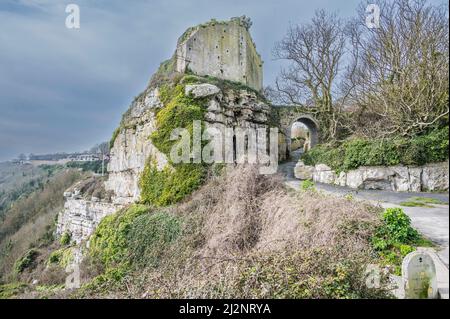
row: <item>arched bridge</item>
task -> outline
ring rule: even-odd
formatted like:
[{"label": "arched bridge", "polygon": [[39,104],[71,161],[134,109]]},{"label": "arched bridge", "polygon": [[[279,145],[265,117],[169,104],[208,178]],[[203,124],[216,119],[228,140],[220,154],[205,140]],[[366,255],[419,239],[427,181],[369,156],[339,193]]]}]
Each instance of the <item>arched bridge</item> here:
[{"label": "arched bridge", "polygon": [[276,109],[279,124],[282,134],[286,137],[287,155],[289,155],[291,151],[291,131],[294,123],[299,122],[306,126],[309,131],[309,146],[312,147],[319,143],[320,131],[320,127],[319,123],[312,114],[306,112],[304,108],[300,107],[292,106],[277,106]]}]

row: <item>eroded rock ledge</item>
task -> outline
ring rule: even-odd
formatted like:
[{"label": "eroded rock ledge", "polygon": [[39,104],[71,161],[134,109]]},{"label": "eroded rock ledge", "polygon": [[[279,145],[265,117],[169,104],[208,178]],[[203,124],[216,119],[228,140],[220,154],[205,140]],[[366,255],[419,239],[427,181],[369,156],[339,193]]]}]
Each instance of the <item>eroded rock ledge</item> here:
[{"label": "eroded rock ledge", "polygon": [[316,182],[341,186],[345,186],[356,189],[365,189],[388,190],[403,192],[438,191],[448,191],[449,187],[449,162],[433,163],[422,166],[409,167],[401,165],[388,167],[377,166],[369,167],[359,167],[358,169],[337,173],[325,164],[318,164],[314,166],[305,165],[302,161],[299,161],[294,170],[296,178],[305,180],[310,179]]}]

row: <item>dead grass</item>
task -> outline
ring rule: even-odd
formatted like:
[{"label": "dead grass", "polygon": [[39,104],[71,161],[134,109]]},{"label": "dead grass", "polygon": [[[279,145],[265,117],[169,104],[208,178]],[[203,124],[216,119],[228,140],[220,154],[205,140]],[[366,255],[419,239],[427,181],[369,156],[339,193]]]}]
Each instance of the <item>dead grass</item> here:
[{"label": "dead grass", "polygon": [[293,193],[286,190],[279,176],[261,176],[255,167],[243,166],[235,169],[228,169],[224,176],[211,178],[210,182],[181,204],[172,208],[170,212],[184,218],[183,235],[164,253],[160,267],[148,267],[129,274],[118,287],[94,293],[85,292],[84,297],[181,298],[344,298],[387,297],[385,290],[371,290],[365,287],[363,274],[367,264],[375,260],[369,239],[379,221],[377,208],[359,202],[326,196],[316,192]]}]

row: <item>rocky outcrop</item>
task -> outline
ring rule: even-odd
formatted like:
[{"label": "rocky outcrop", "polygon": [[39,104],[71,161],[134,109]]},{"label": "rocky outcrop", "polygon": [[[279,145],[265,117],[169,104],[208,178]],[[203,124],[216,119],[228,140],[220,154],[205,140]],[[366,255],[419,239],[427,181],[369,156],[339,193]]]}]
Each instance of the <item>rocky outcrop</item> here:
[{"label": "rocky outcrop", "polygon": [[449,167],[448,163],[441,164],[439,163],[429,164],[423,167],[420,181],[421,179],[422,188],[429,191],[442,190],[449,190]]},{"label": "rocky outcrop", "polygon": [[186,85],[185,90],[185,94],[188,95],[192,94],[195,98],[200,98],[218,94],[221,90],[216,86],[211,84],[205,83],[201,84],[193,85]]},{"label": "rocky outcrop", "polygon": [[117,211],[121,206],[110,203],[90,201],[91,200],[80,199],[73,197],[66,197],[66,200],[63,213],[59,214],[57,224],[57,234],[61,235],[66,232],[71,233],[71,239],[77,243],[79,243],[91,234],[102,218]]},{"label": "rocky outcrop", "polygon": [[[102,218],[140,199],[139,179],[147,161],[152,160],[160,171],[170,165],[167,157],[152,144],[150,137],[157,128],[155,112],[164,106],[160,94],[163,86],[183,84],[183,72],[187,71],[187,65],[180,67],[180,56],[190,56],[189,72],[191,80],[197,73],[198,84],[187,83],[184,88],[185,95],[201,100],[206,107],[204,119],[207,127],[213,127],[223,131],[227,128],[269,128],[271,108],[257,92],[240,84],[224,82],[219,86],[207,83],[210,78],[200,76],[207,75],[223,79],[234,80],[259,90],[262,82],[262,66],[247,29],[240,20],[235,19],[222,25],[209,24],[201,28],[195,28],[194,32],[187,32],[178,43],[177,52],[172,59],[164,62],[152,78],[148,88],[135,99],[123,117],[119,128],[115,133],[108,166],[108,177],[106,181],[101,180],[101,187],[108,196],[96,196],[84,190],[92,188],[73,189],[66,191],[66,202],[64,211],[59,214],[57,233],[70,232],[74,240],[78,242],[87,239]],[[220,69],[207,63],[211,56],[217,61],[216,49],[217,43],[210,42],[210,38],[218,38],[223,45],[229,45],[224,36],[233,40],[236,47],[225,48],[228,54],[222,58]],[[234,32],[224,35],[224,29],[238,31],[246,40],[242,45],[241,38]]]},{"label": "rocky outcrop", "polygon": [[139,177],[145,166],[147,160],[150,158],[156,162],[159,169],[164,168],[168,163],[166,156],[159,151],[149,140],[150,135],[155,131],[156,127],[155,118],[153,112],[147,112],[139,117],[141,122],[132,125],[127,128],[122,129],[115,141],[114,146],[111,151],[111,158],[108,167],[109,177],[105,184],[106,189],[114,192],[113,203],[125,205],[137,201],[140,193],[139,188]]},{"label": "rocky outcrop", "polygon": [[294,171],[296,178],[303,179],[311,179],[316,182],[321,183],[345,186],[356,189],[365,189],[388,190],[403,192],[438,191],[447,191],[449,188],[449,183],[448,162],[434,163],[418,167],[399,166],[383,167],[379,166],[373,167],[359,167],[358,169],[337,173],[325,164],[318,164],[314,166],[309,166],[300,161],[296,166]]},{"label": "rocky outcrop", "polygon": [[[208,95],[204,95],[202,97],[209,96],[209,98],[205,120],[208,122],[216,124],[222,124],[228,127],[251,127],[256,128],[261,127],[268,128],[268,119],[270,112],[270,106],[261,100],[256,93],[248,90],[240,90],[228,89],[224,92],[213,85],[208,84],[209,89],[206,91]],[[204,91],[204,84],[201,84],[191,90],[194,92]]]},{"label": "rocky outcrop", "polygon": [[296,165],[294,169],[294,174],[297,179],[306,180],[313,180],[314,166],[309,166],[304,164],[303,161],[299,161]]},{"label": "rocky outcrop", "polygon": [[[139,179],[148,159],[152,159],[160,170],[170,164],[166,156],[162,153],[152,144],[150,137],[157,128],[156,124],[155,109],[162,106],[157,89],[147,90],[134,102],[125,116],[111,150],[110,159],[108,166],[108,178],[100,185],[109,196],[94,196],[86,191],[92,188],[90,184],[86,186],[78,186],[67,191],[64,211],[59,215],[57,233],[61,234],[66,231],[71,233],[73,239],[77,242],[87,239],[102,218],[140,199]],[[204,118],[208,127],[214,127],[223,130],[230,127],[253,128],[268,128],[268,121],[270,110],[270,106],[263,102],[255,92],[242,89],[220,89],[214,85],[206,83],[186,85],[185,92],[195,98],[204,99],[207,110]]]}]

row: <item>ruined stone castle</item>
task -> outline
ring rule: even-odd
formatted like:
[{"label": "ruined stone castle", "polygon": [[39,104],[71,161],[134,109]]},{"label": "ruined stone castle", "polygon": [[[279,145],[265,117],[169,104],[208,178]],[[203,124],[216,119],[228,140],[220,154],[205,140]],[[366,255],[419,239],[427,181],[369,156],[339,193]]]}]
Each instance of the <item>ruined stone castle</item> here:
[{"label": "ruined stone castle", "polygon": [[261,91],[263,84],[263,63],[260,56],[257,52],[249,32],[251,24],[250,20],[245,17],[233,18],[229,21],[223,22],[212,20],[210,22],[188,29],[179,39],[176,51],[176,70],[182,74],[189,71],[198,75],[207,76],[207,75],[219,78],[242,83],[256,90]]}]

